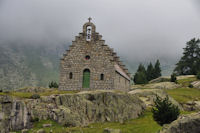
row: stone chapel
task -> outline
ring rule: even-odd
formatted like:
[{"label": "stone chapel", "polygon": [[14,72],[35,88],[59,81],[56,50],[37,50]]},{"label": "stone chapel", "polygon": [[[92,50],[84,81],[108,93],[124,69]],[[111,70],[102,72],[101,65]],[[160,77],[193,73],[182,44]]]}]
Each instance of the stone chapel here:
[{"label": "stone chapel", "polygon": [[130,88],[130,74],[128,71],[119,59],[115,52],[109,46],[105,44],[105,40],[102,40],[102,36],[96,30],[95,25],[91,21],[90,17],[88,22],[83,25],[83,32],[78,34],[80,35],[75,37],[75,41],[72,41],[72,45],[69,46],[69,50],[66,50],[66,52],[61,59],[60,66],[60,77],[59,90],[86,90],[109,89],[116,89],[125,90]]}]

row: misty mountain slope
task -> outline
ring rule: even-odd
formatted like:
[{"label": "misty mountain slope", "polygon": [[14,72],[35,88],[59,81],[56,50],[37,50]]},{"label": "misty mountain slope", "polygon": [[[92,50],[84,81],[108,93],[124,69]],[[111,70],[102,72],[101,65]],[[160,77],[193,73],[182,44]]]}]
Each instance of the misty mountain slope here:
[{"label": "misty mountain slope", "polygon": [[[8,43],[1,45],[0,46],[0,88],[3,89],[14,89],[23,87],[28,86],[41,86],[45,87],[48,86],[49,82],[54,81],[58,81],[59,79],[59,68],[60,58],[65,51],[69,45],[70,44],[51,45],[37,44],[39,45],[27,44],[20,44],[16,43],[12,44],[6,44]],[[174,67],[175,61],[171,59],[164,58],[160,58],[161,66],[163,75],[170,75]],[[121,57],[121,59],[124,63],[131,73],[133,76],[138,66],[141,62],[138,58],[138,60],[129,60],[125,57]],[[146,67],[150,60],[147,59],[146,61],[142,61],[142,62]],[[152,59],[152,63],[157,60]]]},{"label": "misty mountain slope", "polygon": [[56,47],[54,46],[47,47],[47,46],[22,45],[14,45],[6,44],[4,45],[0,45],[0,88],[5,89],[14,89],[26,86],[47,86],[50,81],[58,81],[59,65],[59,60],[61,53],[66,49],[63,44],[63,46]]}]

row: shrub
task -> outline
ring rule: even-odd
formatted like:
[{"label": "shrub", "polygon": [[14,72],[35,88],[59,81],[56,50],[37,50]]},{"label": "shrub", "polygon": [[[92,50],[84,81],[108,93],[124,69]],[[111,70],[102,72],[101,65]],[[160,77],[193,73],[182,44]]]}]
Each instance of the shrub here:
[{"label": "shrub", "polygon": [[30,98],[33,99],[39,99],[40,97],[40,95],[38,94],[33,94],[33,96],[32,94]]},{"label": "shrub", "polygon": [[49,88],[58,88],[60,86],[55,82],[53,81],[49,83]]},{"label": "shrub", "polygon": [[169,100],[168,96],[164,99],[159,98],[161,97],[156,96],[156,98],[154,102],[155,104],[153,108],[152,109],[153,117],[156,122],[157,120],[157,123],[161,125],[170,123],[175,120],[176,120],[180,113],[180,111],[178,107],[178,106],[173,105]]},{"label": "shrub", "polygon": [[200,71],[199,71],[196,76],[198,80],[199,78],[200,80]]},{"label": "shrub", "polygon": [[30,121],[33,122],[38,122],[39,120],[39,118],[37,117],[35,118],[31,118]]},{"label": "shrub", "polygon": [[176,74],[173,73],[171,76],[171,82],[177,82]]},{"label": "shrub", "polygon": [[192,88],[195,87],[191,84],[190,83],[188,87],[190,88]]}]

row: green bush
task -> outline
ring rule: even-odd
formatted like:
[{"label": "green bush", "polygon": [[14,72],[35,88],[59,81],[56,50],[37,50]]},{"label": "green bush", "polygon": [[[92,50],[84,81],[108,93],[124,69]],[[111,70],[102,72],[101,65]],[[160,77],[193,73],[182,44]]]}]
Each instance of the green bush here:
[{"label": "green bush", "polygon": [[53,81],[49,83],[49,88],[58,88],[60,86],[55,82]]},{"label": "green bush", "polygon": [[199,78],[200,80],[200,71],[199,71],[196,76],[198,80]]},{"label": "green bush", "polygon": [[156,122],[157,120],[157,123],[161,125],[170,123],[175,120],[176,120],[180,113],[180,111],[178,107],[178,106],[173,105],[169,100],[168,96],[164,99],[159,98],[161,97],[156,96],[156,98],[154,102],[155,104],[153,108],[152,109],[153,117]]},{"label": "green bush", "polygon": [[188,87],[190,88],[192,88],[195,87],[191,84],[190,83]]},{"label": "green bush", "polygon": [[33,99],[39,99],[40,97],[40,95],[38,94],[33,94],[33,96],[32,94],[30,98]]},{"label": "green bush", "polygon": [[177,81],[176,74],[173,73],[171,76],[171,82],[175,82],[176,84]]}]

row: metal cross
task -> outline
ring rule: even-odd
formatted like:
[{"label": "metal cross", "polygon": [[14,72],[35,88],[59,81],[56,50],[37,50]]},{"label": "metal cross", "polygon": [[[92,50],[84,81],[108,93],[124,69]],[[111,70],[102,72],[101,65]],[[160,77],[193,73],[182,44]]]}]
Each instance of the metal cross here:
[{"label": "metal cross", "polygon": [[91,17],[88,18],[89,22],[93,19]]}]

